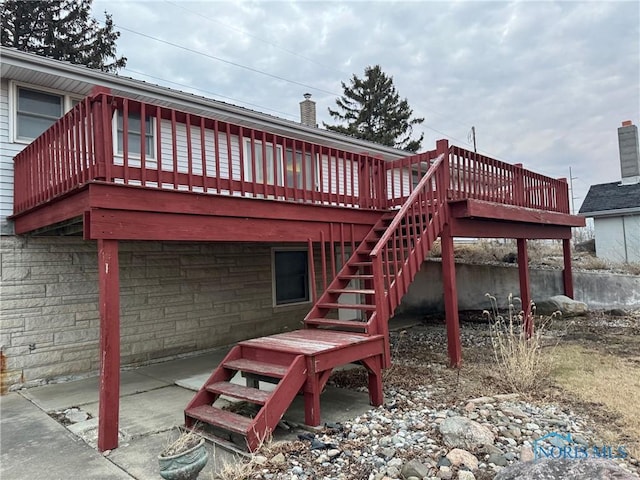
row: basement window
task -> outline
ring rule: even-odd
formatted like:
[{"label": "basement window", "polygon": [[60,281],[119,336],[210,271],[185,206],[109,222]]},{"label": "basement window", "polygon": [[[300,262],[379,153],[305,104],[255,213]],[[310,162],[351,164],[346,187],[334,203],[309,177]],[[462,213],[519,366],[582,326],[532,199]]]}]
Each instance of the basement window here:
[{"label": "basement window", "polygon": [[273,256],[274,302],[275,306],[308,302],[310,301],[309,288],[308,254],[306,250],[273,250]]}]

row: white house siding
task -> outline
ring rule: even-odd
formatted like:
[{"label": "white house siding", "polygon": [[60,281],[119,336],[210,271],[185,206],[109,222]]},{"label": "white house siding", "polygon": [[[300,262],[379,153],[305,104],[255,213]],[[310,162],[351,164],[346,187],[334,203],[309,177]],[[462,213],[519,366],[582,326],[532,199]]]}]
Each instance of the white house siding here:
[{"label": "white house siding", "polygon": [[412,190],[412,176],[410,171],[406,169],[395,168],[387,171],[387,195],[388,199],[397,198],[401,196],[408,196]]},{"label": "white house siding", "polygon": [[[227,137],[225,133],[218,132],[218,145],[219,155],[216,159],[215,142],[215,132],[210,129],[205,129],[205,156],[206,163],[203,162],[202,150],[202,136],[200,128],[192,125],[190,129],[191,137],[191,174],[202,175],[204,171],[203,164],[206,168],[207,177],[215,177],[218,172],[215,161],[219,160],[219,179],[230,179],[229,169]],[[187,133],[187,124],[177,123],[175,131],[176,156],[174,160],[174,138],[170,120],[162,120],[160,127],[161,135],[161,149],[160,154],[161,170],[167,172],[173,172],[175,163],[177,173],[189,173],[189,163]],[[232,180],[241,180],[239,144],[237,135],[230,135]],[[146,158],[146,168],[153,170],[157,169],[158,154],[155,150],[152,158]],[[130,156],[127,161],[129,166],[140,167],[140,157]],[[123,156],[116,154],[113,162],[117,165],[123,165]],[[145,186],[152,187],[157,187],[157,183],[148,181]],[[173,188],[173,184],[164,183],[162,188]],[[180,185],[178,189],[187,190],[189,185]],[[130,181],[129,184],[140,185],[140,181]],[[204,188],[198,187],[193,190],[201,193]],[[156,147],[156,140],[154,136],[154,150]],[[123,179],[118,179],[117,183],[122,183]],[[229,193],[224,190],[219,193]]]},{"label": "white house siding", "polygon": [[[298,328],[311,303],[273,308],[272,291],[271,244],[120,242],[121,356],[123,365],[145,362],[177,354],[200,351],[248,338]],[[2,321],[0,344],[7,360],[8,384],[24,383],[64,375],[94,372],[99,368],[98,342],[99,338],[98,282],[96,243],[70,237],[25,237],[5,236],[0,239],[2,298],[0,309]]]},{"label": "white house siding", "polygon": [[633,262],[640,263],[640,215],[623,216],[626,236],[626,249],[628,262]]},{"label": "white house siding", "polygon": [[9,135],[9,123],[10,119],[9,100],[9,83],[7,79],[1,79],[0,82],[0,235],[9,235],[13,234],[13,226],[6,218],[13,213],[13,157],[22,150],[26,145],[12,142]]},{"label": "white house siding", "polygon": [[629,215],[625,216],[605,217],[594,218],[594,226],[596,242],[596,254],[598,257],[611,262],[640,262],[640,215]]}]

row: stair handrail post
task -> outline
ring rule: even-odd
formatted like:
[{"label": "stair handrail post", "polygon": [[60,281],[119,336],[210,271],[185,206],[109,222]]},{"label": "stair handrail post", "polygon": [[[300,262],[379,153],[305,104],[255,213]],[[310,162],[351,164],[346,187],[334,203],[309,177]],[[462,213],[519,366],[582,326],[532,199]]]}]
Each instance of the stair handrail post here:
[{"label": "stair handrail post", "polygon": [[109,99],[111,92],[109,88],[101,86],[94,86],[91,92],[90,96],[92,108],[94,145],[95,147],[94,152],[96,165],[95,176],[92,180],[102,180],[111,181],[111,171],[110,167],[113,160],[113,143],[112,120],[113,108]]},{"label": "stair handrail post", "polygon": [[449,144],[447,139],[441,139],[436,142],[436,153],[438,157],[442,156],[443,160],[443,185],[441,186],[436,184],[436,189],[440,191],[440,187],[444,188],[442,195],[438,197],[446,201],[448,197],[448,193],[451,187],[451,172],[450,151]]},{"label": "stair handrail post", "polygon": [[384,276],[382,261],[381,255],[371,255],[372,263],[372,269],[375,295],[376,309],[375,314],[376,318],[375,325],[375,333],[384,336],[384,350],[383,368],[387,368],[391,367],[389,328],[388,329],[389,311],[389,296],[385,295]]}]

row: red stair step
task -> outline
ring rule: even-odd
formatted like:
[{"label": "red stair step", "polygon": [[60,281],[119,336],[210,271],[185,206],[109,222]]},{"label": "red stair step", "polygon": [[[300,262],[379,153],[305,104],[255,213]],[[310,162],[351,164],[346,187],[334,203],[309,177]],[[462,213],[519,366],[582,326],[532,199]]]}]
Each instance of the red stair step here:
[{"label": "red stair step", "polygon": [[320,318],[318,319],[309,319],[305,320],[305,324],[312,325],[333,327],[337,327],[355,329],[362,329],[366,332],[368,332],[369,326],[367,322],[360,321],[356,320],[339,320]]},{"label": "red stair step", "polygon": [[192,418],[229,431],[243,435],[248,432],[252,422],[252,419],[224,410],[208,405],[201,405],[184,411],[186,415]]},{"label": "red stair step", "polygon": [[284,378],[288,368],[287,366],[269,363],[246,359],[237,359],[224,362],[223,367],[238,371],[276,378]]},{"label": "red stair step", "polygon": [[351,289],[347,288],[345,289],[328,289],[329,293],[350,294],[374,295],[375,294],[375,290],[371,289]]},{"label": "red stair step", "polygon": [[368,275],[364,274],[362,275],[356,274],[354,275],[346,274],[344,275],[339,275],[340,280],[341,279],[356,280],[373,280],[373,275]]},{"label": "red stair step", "polygon": [[351,309],[373,311],[376,309],[376,305],[362,304],[352,304],[330,303],[322,303],[317,306],[322,309]]},{"label": "red stair step", "polygon": [[270,395],[270,392],[235,384],[228,382],[217,382],[206,386],[206,389],[211,392],[220,394],[262,405],[266,402]]},{"label": "red stair step", "polygon": [[372,262],[350,262],[349,261],[348,266],[353,267],[368,267],[372,266]]}]

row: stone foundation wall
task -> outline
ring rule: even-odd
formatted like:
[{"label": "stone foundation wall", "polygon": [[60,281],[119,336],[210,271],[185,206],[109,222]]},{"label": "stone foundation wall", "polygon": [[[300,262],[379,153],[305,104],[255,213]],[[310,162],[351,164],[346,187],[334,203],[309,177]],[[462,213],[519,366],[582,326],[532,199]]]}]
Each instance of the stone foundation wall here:
[{"label": "stone foundation wall", "polygon": [[[273,307],[272,292],[271,245],[257,244],[146,242],[120,242],[121,341],[121,360],[123,365],[146,362],[183,353],[199,351],[249,338],[298,328],[310,304]],[[99,329],[97,256],[96,243],[68,237],[25,237],[3,236],[0,240],[1,279],[0,304],[1,329],[0,342],[6,361],[5,386],[65,375],[96,371],[99,367],[98,347]]]}]

